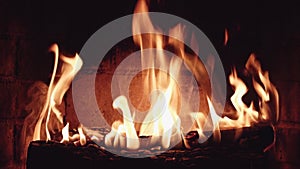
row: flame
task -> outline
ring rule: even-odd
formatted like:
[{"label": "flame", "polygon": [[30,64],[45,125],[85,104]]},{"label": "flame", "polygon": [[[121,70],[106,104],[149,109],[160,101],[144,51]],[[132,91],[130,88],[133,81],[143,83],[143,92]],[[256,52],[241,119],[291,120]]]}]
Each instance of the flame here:
[{"label": "flame", "polygon": [[[251,126],[251,123],[254,122],[258,121],[258,112],[254,110],[253,105],[253,101],[250,106],[247,106],[242,99],[245,94],[247,93],[248,89],[246,85],[244,83],[237,75],[236,69],[235,68],[229,77],[229,81],[230,83],[233,87],[235,91],[231,98],[230,99],[237,113],[238,119],[234,121],[231,125],[233,125],[236,127],[247,127]],[[226,124],[229,125],[231,124]]]},{"label": "flame", "polygon": [[[272,112],[273,111],[275,112],[275,117],[272,117],[273,122],[277,122],[279,117],[279,96],[278,92],[276,88],[271,82],[269,78],[269,73],[266,71],[262,71],[260,63],[256,60],[255,54],[251,54],[246,64],[246,69],[250,71],[252,69],[254,70],[253,74],[254,73],[258,74],[259,78],[259,79],[263,85],[262,87],[253,77],[253,84],[255,89],[257,93],[260,97],[260,103],[259,103],[262,116],[263,120],[266,120],[271,118]],[[271,100],[270,96],[274,97],[272,101],[274,105],[275,110],[270,110],[268,109],[270,108],[268,104]]]},{"label": "flame", "polygon": [[[47,140],[51,140],[51,136],[50,131],[55,129],[56,126],[58,130],[63,124],[63,114],[59,107],[62,103],[64,95],[68,89],[74,77],[81,67],[83,63],[81,59],[77,53],[74,57],[67,57],[63,55],[59,55],[59,47],[55,44],[50,47],[49,51],[54,53],[54,66],[52,75],[47,94],[46,100],[39,117],[35,126],[32,140],[39,140],[43,139]],[[62,130],[63,139],[60,141],[63,142],[69,141],[69,124],[68,122]],[[84,135],[81,126],[78,129],[80,136],[80,143],[84,144],[86,139]],[[60,75],[57,74],[58,64],[59,60],[62,62],[60,71]],[[45,119],[45,131],[41,130],[42,128],[42,124]],[[44,132],[46,133],[46,138],[42,138],[40,134]]]},{"label": "flame", "polygon": [[[237,75],[236,69],[233,70],[229,77],[229,81],[231,85],[232,85],[234,89],[234,93],[231,98],[231,101],[235,109],[234,113],[236,113],[238,118],[235,120],[225,117],[220,120],[220,128],[237,127],[239,128],[244,127],[249,127],[253,123],[257,123],[263,121],[271,121],[273,124],[278,121],[279,107],[279,97],[278,92],[274,85],[272,84],[270,80],[267,72],[262,71],[261,65],[256,58],[254,54],[251,54],[245,66],[246,70],[251,73],[253,86],[256,92],[259,97],[259,106],[258,110],[255,110],[253,100],[249,106],[246,105],[243,100],[243,96],[248,92],[248,88],[245,84]],[[271,105],[270,95],[274,96],[273,97],[272,101],[274,106]],[[272,121],[271,116],[275,113],[275,116]],[[254,78],[257,76],[261,83]],[[275,108],[271,111],[271,107]]]},{"label": "flame", "polygon": [[[233,69],[231,74],[229,76],[229,81],[233,88],[234,92],[230,99],[234,109],[229,112],[225,112],[226,116],[220,117],[216,112],[212,103],[208,97],[209,111],[211,119],[206,117],[203,112],[197,112],[191,113],[192,118],[196,121],[197,126],[193,130],[197,131],[199,135],[199,141],[200,143],[206,140],[211,133],[207,131],[214,131],[214,138],[218,141],[221,139],[220,130],[229,129],[233,128],[237,129],[235,135],[236,139],[241,133],[243,127],[249,127],[253,124],[266,121],[273,125],[278,121],[279,109],[279,95],[277,90],[271,82],[269,78],[268,73],[263,71],[260,64],[256,58],[255,54],[251,54],[245,66],[246,71],[248,71],[252,77],[253,87],[259,97],[259,106],[257,110],[255,109],[254,104],[254,100],[250,103],[249,107],[243,100],[243,96],[248,92],[248,88],[246,85],[238,76],[236,69]],[[230,118],[230,116],[234,116],[237,118]],[[189,144],[185,146],[189,149]]]},{"label": "flame", "polygon": [[68,142],[69,142],[69,123],[67,123],[67,125],[62,129],[62,133],[63,139],[62,137],[61,143]]},{"label": "flame", "polygon": [[[276,122],[278,120],[279,102],[279,97],[275,86],[271,83],[267,72],[262,71],[260,63],[256,59],[254,54],[251,54],[246,64],[245,69],[252,77],[253,87],[259,98],[259,105],[258,109],[254,106],[255,98],[249,105],[244,102],[243,98],[249,91],[248,87],[239,76],[235,68],[229,76],[229,82],[232,87],[234,92],[230,99],[233,106],[232,111],[224,113],[224,116],[220,116],[216,111],[218,107],[211,100],[210,95],[211,91],[210,82],[202,72],[207,72],[210,76],[214,70],[214,61],[212,57],[208,57],[207,64],[209,70],[203,70],[204,67],[198,66],[194,57],[186,53],[184,49],[184,44],[176,39],[182,39],[185,35],[185,27],[179,24],[169,30],[169,38],[163,38],[161,30],[153,25],[149,16],[146,1],[138,0],[134,13],[144,13],[144,15],[135,15],[132,22],[133,42],[140,46],[141,54],[141,59],[143,87],[141,92],[143,96],[141,97],[140,104],[148,103],[148,99],[150,96],[150,105],[146,115],[141,124],[136,124],[135,119],[139,112],[132,112],[129,105],[126,97],[122,95],[114,99],[113,108],[118,109],[123,115],[123,120],[115,121],[112,125],[112,130],[105,138],[105,145],[109,147],[115,147],[131,149],[137,149],[143,146],[140,141],[140,136],[151,136],[150,146],[159,145],[166,149],[171,147],[174,142],[180,140],[183,133],[181,130],[181,119],[178,114],[179,110],[176,105],[180,104],[180,96],[177,83],[174,79],[180,79],[180,69],[184,66],[188,65],[188,70],[192,72],[205,91],[204,94],[206,98],[208,109],[196,112],[187,112],[191,117],[195,123],[191,129],[197,131],[199,135],[199,142],[204,142],[213,134],[216,141],[221,139],[220,130],[224,129],[233,128],[240,129],[262,121]],[[180,59],[171,58],[169,66],[166,62],[168,61],[163,50],[166,45],[170,45],[174,47],[175,53],[182,57]],[[228,29],[225,29],[224,46],[229,42]],[[191,45],[198,49],[195,39],[192,34]],[[153,69],[159,61],[161,67],[167,67],[167,69]],[[153,50],[147,50],[151,57],[145,54],[146,49],[155,49]],[[273,111],[277,112],[273,120],[271,119],[273,115]],[[239,129],[235,136],[238,136],[241,131]],[[142,34],[142,32],[150,32],[147,34]],[[166,73],[161,70],[168,70]],[[169,74],[173,74],[171,78]],[[190,146],[186,145],[187,149]]]},{"label": "flame", "polygon": [[[134,127],[133,119],[132,119],[131,115],[126,98],[122,96],[121,96],[116,99],[115,99],[113,103],[113,107],[116,109],[120,109],[122,111],[123,115],[124,124],[118,126],[117,139],[114,139],[118,141],[118,137],[122,137],[122,134],[120,133],[125,133],[126,137],[128,138],[126,144],[128,149],[137,149],[139,148],[139,144],[138,137],[136,131]],[[120,144],[123,144],[121,141]],[[119,134],[121,135],[118,135]]]},{"label": "flame", "polygon": [[[144,136],[151,136],[150,145],[160,145],[166,149],[170,147],[174,143],[178,142],[181,138],[180,127],[180,119],[175,106],[178,101],[174,96],[178,96],[178,87],[174,79],[174,76],[178,76],[182,62],[180,59],[172,58],[170,62],[170,66],[167,68],[168,72],[164,72],[165,69],[154,69],[156,63],[159,62],[162,67],[166,68],[167,62],[163,50],[165,43],[159,29],[155,29],[148,15],[136,15],[133,17],[132,30],[134,35],[133,37],[134,43],[140,46],[141,52],[141,63],[142,69],[146,69],[142,75],[143,83],[143,94],[141,102],[142,103],[150,97],[150,107],[142,123],[135,127],[134,118],[135,112],[132,113],[128,105],[127,98],[124,96],[120,96],[115,99],[113,103],[113,107],[121,111],[123,115],[123,122],[117,121],[113,123],[112,131],[105,137],[105,144],[108,146],[125,148],[130,149],[137,149],[143,146],[140,142],[139,137]],[[138,1],[135,13],[145,13],[149,11],[145,1]],[[143,54],[146,48],[155,49],[150,51],[153,57]],[[176,34],[175,31],[180,30],[175,28],[176,29],[170,31],[170,34]],[[152,34],[141,34],[145,29]],[[168,74],[172,72],[173,78]]]},{"label": "flame", "polygon": [[[111,131],[104,137],[104,144],[109,147],[132,150],[136,150],[142,148],[154,147],[158,145],[164,149],[170,148],[179,142],[184,137],[181,124],[183,119],[179,116],[181,100],[181,94],[176,80],[181,80],[181,68],[187,66],[189,71],[193,73],[199,83],[203,86],[205,99],[208,108],[202,111],[190,112],[186,112],[194,121],[193,127],[189,130],[194,130],[198,132],[200,143],[205,142],[213,133],[216,140],[221,140],[220,130],[224,129],[233,128],[239,129],[253,125],[254,123],[267,122],[273,124],[277,122],[279,117],[279,95],[277,90],[270,80],[268,72],[262,70],[261,65],[254,54],[250,55],[245,67],[246,72],[252,77],[252,83],[254,90],[258,96],[259,102],[258,107],[254,105],[255,99],[248,105],[244,102],[243,97],[249,92],[249,88],[238,76],[238,71],[234,68],[229,76],[229,82],[232,87],[234,92],[230,99],[233,109],[229,112],[225,112],[223,117],[219,115],[217,107],[210,97],[211,89],[211,83],[205,73],[212,76],[215,61],[212,56],[207,58],[207,68],[210,70],[204,70],[204,66],[199,65],[196,56],[185,53],[184,44],[177,39],[184,39],[185,33],[185,27],[180,24],[169,30],[169,38],[163,37],[162,32],[159,28],[154,27],[148,14],[148,8],[145,0],[138,0],[134,13],[143,13],[146,15],[134,15],[132,23],[133,40],[140,48],[141,53],[142,79],[143,89],[137,92],[142,93],[139,105],[135,105],[138,109],[133,112],[126,97],[122,95],[114,99],[112,106],[123,114],[122,120],[118,120],[113,122]],[[59,109],[63,101],[63,97],[70,86],[73,79],[81,67],[83,63],[78,54],[73,57],[68,57],[59,54],[59,47],[55,44],[48,49],[54,53],[54,67],[49,86],[46,95],[45,101],[39,113],[39,117],[35,125],[32,140],[51,140],[51,134],[54,129],[60,129],[62,136],[61,143],[72,142],[76,145],[85,145],[87,141],[83,127],[81,123],[77,128],[78,133],[70,136],[69,131],[70,124],[68,121],[64,127],[63,112]],[[172,45],[176,54],[182,58],[174,57],[169,60],[164,51],[165,46]],[[147,111],[141,123],[135,121],[140,112],[137,111],[149,104]],[[229,42],[228,29],[224,30],[224,46]],[[191,37],[191,44],[195,49],[199,49],[193,35]],[[149,137],[150,142],[146,145],[141,142],[141,137]],[[58,71],[58,64],[60,60],[62,64]],[[32,119],[32,114],[25,119]],[[150,32],[147,34],[142,34],[142,32]],[[45,86],[39,86],[44,90]],[[236,133],[237,137],[241,130]],[[198,51],[194,51],[197,56]],[[190,145],[185,145],[188,149]],[[29,124],[27,120],[25,124]]]},{"label": "flame", "polygon": [[80,145],[85,145],[86,143],[86,137],[83,131],[83,128],[81,124],[78,128],[79,138]]},{"label": "flame", "polygon": [[[207,97],[207,100],[209,108],[210,115],[210,119],[206,116],[205,116],[203,112],[195,112],[191,113],[191,117],[196,121],[197,127],[193,130],[195,130],[198,132],[199,136],[199,142],[202,143],[205,141],[213,134],[215,135],[215,139],[220,140],[220,134],[219,121],[221,117],[217,114],[213,105],[209,97]],[[189,146],[187,145],[186,145],[187,147]]]},{"label": "flame", "polygon": [[228,42],[229,39],[228,30],[229,29],[225,28],[224,33],[224,46],[226,46]]},{"label": "flame", "polygon": [[[140,127],[139,134],[141,136],[152,136],[151,141],[151,145],[157,144],[157,142],[161,143],[163,148],[169,148],[171,143],[171,138],[173,142],[177,140],[180,133],[180,121],[176,111],[172,105],[172,100],[173,95],[179,95],[176,93],[176,84],[167,74],[160,71],[159,70],[157,74],[155,69],[148,69],[145,76],[145,88],[144,95],[147,96],[150,92],[151,96],[151,107],[146,116],[144,120]],[[134,15],[133,20],[132,28],[133,34],[139,34],[139,35],[134,36],[134,42],[140,46],[141,52],[142,68],[144,68],[155,65],[155,58],[162,66],[166,65],[166,61],[162,50],[165,44],[163,41],[163,37],[159,29],[154,27],[148,15]],[[179,60],[173,59],[172,60],[169,68],[169,72],[172,72],[176,77],[181,64]],[[136,5],[135,13],[144,13],[148,12],[148,8],[146,2],[141,0]],[[153,57],[148,57],[143,55],[143,50],[147,48],[156,48],[155,53],[153,53]],[[153,32],[153,34],[145,35],[140,34],[144,28],[149,32]],[[158,116],[162,116],[156,121],[151,120]],[[180,29],[176,29],[169,31],[171,33]]]}]

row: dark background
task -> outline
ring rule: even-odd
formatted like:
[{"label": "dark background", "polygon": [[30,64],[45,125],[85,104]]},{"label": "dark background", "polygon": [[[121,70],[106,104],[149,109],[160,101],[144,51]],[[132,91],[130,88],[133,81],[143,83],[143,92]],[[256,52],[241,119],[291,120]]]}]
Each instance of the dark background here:
[{"label": "dark background", "polygon": [[[181,1],[161,0],[160,2],[152,1],[149,11],[158,11],[173,14],[183,18],[198,26],[208,37],[216,47],[225,65],[238,65],[245,62],[250,53],[254,52],[264,59],[261,61],[267,65],[275,65],[267,69],[278,70],[277,68],[281,67],[283,71],[277,73],[283,73],[293,79],[288,70],[295,66],[287,66],[286,60],[294,60],[290,63],[299,62],[297,58],[290,56],[288,46],[298,45],[299,41],[299,33],[300,25],[298,7],[295,2],[283,1],[285,2],[267,1],[242,1],[232,0],[219,2],[217,1]],[[97,30],[107,23],[122,16],[132,14],[136,3],[136,1],[129,0],[125,1],[108,1],[102,2],[88,1],[80,2],[58,1],[59,0],[41,2],[36,0],[16,1],[1,1],[0,19],[1,23],[0,29],[1,33],[1,39],[11,39],[10,34],[17,35],[17,47],[22,45],[23,41],[29,40],[34,43],[35,52],[40,53],[39,58],[31,58],[27,62],[31,62],[35,59],[39,61],[47,59],[41,55],[53,42],[57,42],[64,51],[69,52],[79,52],[86,40]],[[32,71],[38,71],[42,64],[34,64],[34,66],[25,63],[23,67]],[[229,31],[229,38],[228,47],[223,47],[224,31],[226,27]],[[17,68],[16,73],[27,79],[33,78],[21,69]],[[45,78],[43,74],[37,78]],[[16,52],[22,53],[22,49]],[[276,63],[282,63],[282,65],[276,65]],[[294,68],[292,72],[298,72]],[[285,47],[285,53],[282,53]]]},{"label": "dark background", "polygon": [[[277,126],[278,140],[274,150],[274,158],[278,163],[278,168],[295,168],[300,165],[298,161],[300,150],[299,146],[300,122],[299,110],[300,90],[300,16],[299,7],[296,2],[288,1],[262,1],[258,0],[244,1],[218,1],[214,0],[206,1],[195,0],[189,1],[169,0],[153,1],[150,6],[150,11],[156,11],[168,13],[181,17],[198,26],[210,39],[218,52],[228,75],[233,65],[242,69],[250,53],[255,52],[263,65],[263,69],[269,71],[271,80],[279,90],[280,98],[280,120]],[[16,168],[20,162],[19,157],[18,142],[23,121],[27,114],[24,108],[26,101],[26,91],[33,82],[40,80],[48,83],[52,68],[53,60],[47,51],[49,46],[55,42],[59,44],[61,50],[67,54],[79,52],[86,40],[97,30],[107,23],[122,16],[132,14],[137,1],[129,0],[111,1],[83,1],[79,2],[54,0],[48,1],[28,0],[20,1],[12,0],[8,1],[0,0],[0,126],[1,137],[0,142],[0,168]],[[227,46],[223,45],[225,27],[229,32],[229,40]]]}]

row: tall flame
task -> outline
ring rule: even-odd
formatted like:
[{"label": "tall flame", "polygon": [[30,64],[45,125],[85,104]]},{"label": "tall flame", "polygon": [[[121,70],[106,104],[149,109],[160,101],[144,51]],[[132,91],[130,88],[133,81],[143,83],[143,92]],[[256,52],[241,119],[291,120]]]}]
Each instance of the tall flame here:
[{"label": "tall flame", "polygon": [[[143,15],[134,15],[132,23],[133,40],[135,44],[139,45],[141,53],[142,79],[142,96],[140,100],[140,104],[147,102],[150,96],[150,107],[141,124],[136,124],[134,121],[139,112],[131,112],[126,96],[120,96],[115,99],[112,106],[123,114],[123,122],[120,120],[113,123],[111,132],[105,138],[105,144],[109,147],[117,147],[131,149],[137,149],[142,146],[139,138],[142,136],[151,136],[150,145],[160,145],[164,148],[169,148],[172,143],[181,139],[181,119],[178,114],[180,110],[175,106],[180,104],[180,95],[177,82],[172,78],[179,79],[180,71],[184,64],[188,66],[188,70],[191,71],[197,80],[203,87],[205,100],[208,108],[197,112],[185,112],[190,114],[195,123],[191,129],[192,130],[198,131],[200,143],[204,141],[213,133],[216,139],[220,139],[220,130],[230,128],[239,128],[248,127],[255,123],[262,121],[276,122],[278,120],[279,102],[279,97],[275,86],[271,83],[267,72],[263,72],[260,64],[256,59],[254,54],[251,54],[245,66],[246,70],[253,78],[252,80],[254,89],[259,97],[259,107],[256,111],[254,104],[254,99],[249,106],[244,102],[243,97],[248,93],[248,88],[239,76],[235,68],[229,76],[229,81],[233,88],[234,92],[230,99],[234,109],[226,114],[223,118],[215,111],[220,109],[216,109],[213,104],[210,97],[211,89],[211,81],[202,73],[207,71],[210,76],[214,70],[214,60],[209,57],[207,63],[209,70],[205,70],[204,66],[199,65],[195,58],[185,52],[184,44],[175,39],[184,39],[185,27],[180,24],[169,30],[169,38],[163,38],[161,30],[153,25],[149,16],[146,1],[138,0],[134,13],[143,13]],[[181,55],[181,59],[172,58],[169,61],[162,50],[168,45],[173,46],[176,54]],[[224,46],[228,44],[228,29],[225,29]],[[192,45],[199,49],[192,34],[191,39]],[[168,69],[155,69],[157,62],[161,66]],[[276,114],[274,118],[272,114],[274,110]],[[146,34],[141,34],[144,32],[149,32]],[[170,62],[169,66],[166,62]],[[171,78],[169,74],[173,74]]]},{"label": "tall flame", "polygon": [[[251,54],[246,64],[246,69],[250,71],[252,68],[257,75],[258,73],[259,79],[263,85],[262,87],[253,77],[253,84],[255,89],[257,93],[260,97],[260,109],[262,114],[262,118],[265,120],[272,118],[273,122],[277,122],[279,117],[279,96],[278,92],[276,88],[271,82],[269,78],[269,74],[267,71],[263,72],[260,64],[256,59],[254,54]],[[269,104],[271,101],[275,103],[273,103],[274,110],[270,110]],[[269,117],[272,115],[272,111],[276,112],[275,113],[275,117]],[[272,96],[272,100],[271,99]]]},{"label": "tall flame", "polygon": [[[225,117],[220,121],[220,128],[233,127],[249,127],[253,123],[257,123],[261,121],[270,121],[273,123],[277,122],[278,118],[279,110],[279,97],[278,92],[274,85],[271,82],[268,75],[268,72],[263,72],[260,64],[256,58],[254,54],[251,54],[245,66],[246,70],[251,74],[253,86],[256,92],[259,97],[259,106],[258,110],[255,110],[253,100],[249,106],[243,101],[243,96],[248,92],[248,88],[242,80],[238,77],[236,69],[233,70],[229,77],[229,81],[232,86],[234,90],[234,94],[231,97],[231,101],[235,109],[233,113],[237,112],[237,119],[235,120]],[[271,117],[275,112],[275,117]],[[255,77],[258,77],[259,82]],[[272,101],[270,96],[273,96]]]},{"label": "tall flame", "polygon": [[[41,136],[41,132],[43,132],[41,128],[43,120],[46,118],[45,126],[46,130],[45,129],[46,135],[46,140],[51,140],[50,130],[49,129],[49,125],[51,125],[51,121],[50,117],[53,112],[58,121],[58,123],[63,124],[63,115],[59,108],[62,102],[64,95],[68,89],[72,80],[81,67],[83,63],[81,59],[77,53],[73,58],[64,56],[65,55],[59,55],[59,51],[58,46],[55,44],[50,47],[49,51],[54,53],[54,66],[53,71],[50,82],[45,103],[41,112],[38,120],[35,126],[33,136],[33,140],[38,140],[42,139]],[[63,62],[60,71],[61,75],[57,78],[57,71],[59,59]],[[68,128],[68,123],[67,126]],[[66,139],[68,138],[63,138]]]},{"label": "tall flame", "polygon": [[[214,135],[216,140],[220,140],[220,130],[225,129],[230,129],[234,128],[240,130],[236,130],[236,137],[238,137],[241,132],[243,127],[250,127],[252,124],[266,121],[272,125],[278,121],[279,109],[279,97],[278,92],[274,85],[271,82],[269,78],[268,73],[263,71],[260,64],[256,58],[254,54],[251,54],[245,66],[246,71],[252,76],[253,87],[259,97],[259,106],[257,110],[255,109],[254,104],[254,100],[250,103],[249,107],[243,100],[243,98],[248,91],[248,88],[244,82],[238,76],[236,69],[233,69],[231,74],[229,76],[229,81],[233,88],[234,92],[230,99],[234,109],[229,112],[225,112],[226,115],[224,117],[220,117],[215,111],[213,106],[209,98],[207,98],[209,105],[209,111],[211,119],[206,117],[203,112],[195,112],[191,113],[192,118],[196,121],[197,127],[193,129],[197,131],[199,135],[199,142],[202,142],[206,140],[208,135],[207,131],[214,131]],[[231,118],[231,116],[235,117],[237,118]],[[190,145],[186,145],[187,147]]]},{"label": "tall flame", "polygon": [[[174,95],[178,96],[180,93],[177,93],[178,87],[174,79],[179,76],[179,71],[182,64],[181,59],[171,58],[170,65],[166,70],[169,72],[164,72],[165,69],[154,69],[156,63],[158,62],[159,66],[166,67],[167,63],[163,50],[165,43],[160,30],[154,27],[150,19],[149,15],[145,14],[146,15],[134,15],[132,25],[133,39],[135,44],[139,45],[141,50],[141,62],[142,70],[146,69],[142,75],[143,85],[143,96],[141,102],[142,103],[150,97],[150,103],[151,105],[142,123],[136,127],[134,121],[134,113],[139,113],[134,111],[133,115],[128,106],[127,98],[123,96],[120,96],[115,99],[113,103],[113,107],[120,110],[123,114],[123,122],[114,122],[112,131],[105,139],[106,145],[117,147],[125,144],[121,143],[122,133],[126,136],[126,148],[131,149],[136,149],[142,146],[139,141],[139,137],[144,136],[151,136],[150,145],[160,145],[164,148],[169,148],[174,143],[179,141],[181,136],[180,131],[180,119],[177,113],[178,109],[174,105],[178,104],[178,98],[174,99]],[[147,13],[148,9],[146,1],[138,1],[136,6],[135,13]],[[148,50],[150,54],[145,54],[144,50],[148,48],[155,50]],[[147,30],[148,34],[142,34],[143,30]],[[168,73],[172,72],[173,78]],[[117,123],[119,127],[114,127]]]}]

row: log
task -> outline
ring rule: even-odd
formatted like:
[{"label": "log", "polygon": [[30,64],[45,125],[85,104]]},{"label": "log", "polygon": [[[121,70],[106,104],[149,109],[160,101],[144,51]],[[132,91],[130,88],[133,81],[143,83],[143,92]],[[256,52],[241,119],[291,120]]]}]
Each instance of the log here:
[{"label": "log", "polygon": [[195,131],[190,131],[185,137],[186,143],[192,148],[200,147],[215,146],[223,146],[228,147],[232,146],[232,148],[241,150],[250,151],[255,151],[257,152],[262,151],[266,151],[273,142],[274,140],[274,131],[273,127],[269,126],[253,126],[251,127],[246,127],[237,129],[221,130],[220,132],[221,136],[220,138],[222,139],[215,138],[218,136],[213,135],[206,141],[203,143],[199,143],[198,140],[199,136],[197,132]]},{"label": "log", "polygon": [[[190,149],[182,148],[171,149],[154,156],[145,158],[128,158],[119,156],[111,153],[101,146],[99,146],[93,142],[89,142],[84,146],[78,147],[71,143],[67,144],[64,144],[56,142],[34,141],[30,143],[28,150],[26,169],[47,168],[104,168],[113,169],[128,168],[132,169],[139,168],[166,168],[179,169],[204,168],[241,169],[239,168],[247,169],[253,168],[264,169],[268,168],[268,152],[264,152],[265,146],[272,144],[274,133],[273,128],[269,126],[262,126],[264,127],[245,128],[242,132],[240,139],[236,140],[231,140],[232,136],[231,135],[237,131],[233,130],[225,130],[221,132],[223,139],[219,142],[215,142],[212,137],[202,144],[197,144]],[[150,153],[146,151],[141,151],[138,153]]]}]

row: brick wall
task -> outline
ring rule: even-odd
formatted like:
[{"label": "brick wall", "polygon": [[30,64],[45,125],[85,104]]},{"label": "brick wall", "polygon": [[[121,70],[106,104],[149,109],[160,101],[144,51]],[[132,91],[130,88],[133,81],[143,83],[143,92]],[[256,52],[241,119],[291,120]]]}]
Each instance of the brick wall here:
[{"label": "brick wall", "polygon": [[[1,142],[0,161],[0,168],[13,168],[20,163],[20,154],[19,141],[24,119],[28,113],[24,109],[27,102],[27,96],[26,94],[29,86],[36,80],[46,81],[49,75],[49,71],[51,63],[44,63],[40,57],[46,57],[45,52],[37,53],[43,50],[35,50],[39,47],[38,42],[32,35],[19,31],[17,32],[13,31],[16,27],[21,30],[25,27],[21,25],[8,23],[6,31],[1,31],[0,36],[0,64],[1,62],[0,71],[0,89],[1,93],[0,98],[0,132],[2,136]],[[43,61],[47,61],[50,59],[46,59]],[[43,67],[39,65],[43,63]]]},{"label": "brick wall", "polygon": [[[53,61],[53,57],[46,51],[50,44],[57,40],[63,40],[65,36],[60,36],[55,33],[50,33],[48,37],[43,31],[39,30],[44,27],[42,23],[34,24],[34,20],[30,19],[30,14],[24,15],[24,10],[28,10],[28,4],[17,3],[13,1],[9,2],[0,1],[0,83],[0,131],[1,135],[0,144],[0,168],[22,168],[22,162],[20,159],[20,152],[21,154],[20,142],[21,132],[23,125],[24,118],[29,114],[25,110],[25,106],[28,102],[27,91],[31,84],[36,81],[41,81],[48,83],[51,72]],[[26,7],[27,5],[27,9],[19,9],[19,5]]]},{"label": "brick wall", "polygon": [[[274,15],[266,16],[262,18],[261,31],[264,32],[261,36],[262,46],[266,58],[264,64],[270,71],[270,75],[276,86],[279,92],[280,98],[280,118],[277,127],[277,141],[273,150],[275,155],[274,156],[277,162],[274,168],[298,168],[300,165],[299,159],[300,155],[300,148],[299,144],[300,138],[299,136],[300,132],[300,112],[299,114],[300,107],[298,103],[300,98],[300,77],[298,73],[300,70],[300,34],[299,30],[300,26],[299,18],[299,14],[296,14],[296,10],[290,7],[286,10],[287,15]],[[286,7],[278,5],[274,10],[281,10]],[[276,19],[268,19],[271,17]]]}]

